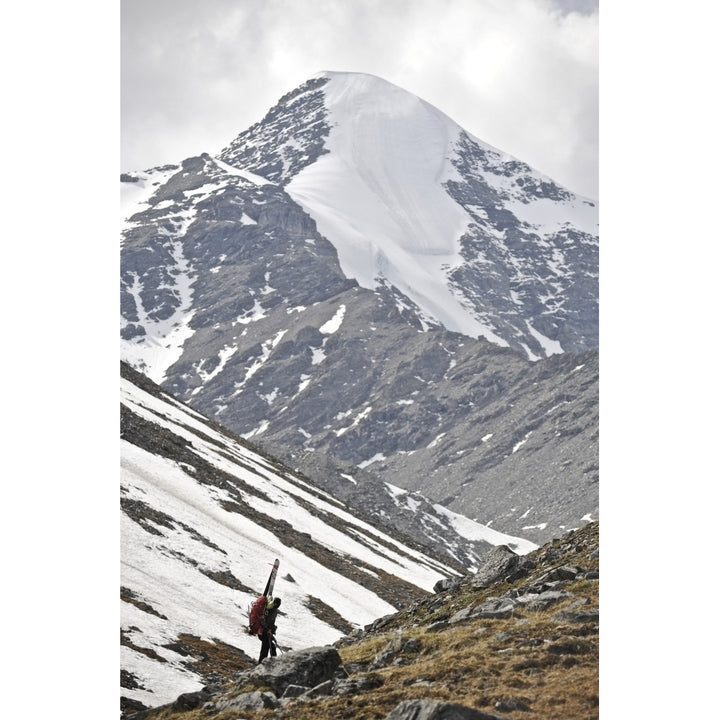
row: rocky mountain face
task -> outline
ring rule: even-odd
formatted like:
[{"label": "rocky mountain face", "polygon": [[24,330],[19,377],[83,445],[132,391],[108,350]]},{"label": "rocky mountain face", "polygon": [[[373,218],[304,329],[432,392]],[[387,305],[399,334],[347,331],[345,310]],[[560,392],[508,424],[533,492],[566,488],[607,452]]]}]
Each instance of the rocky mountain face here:
[{"label": "rocky mountain face", "polygon": [[539,544],[598,516],[597,208],[518,161],[480,142],[417,98],[368,76],[330,73],[314,78],[280,100],[262,121],[239,135],[216,159],[204,154],[178,164],[123,176],[125,218],[121,258],[122,357],[190,406],[273,453],[332,492],[382,517],[372,477],[391,486],[418,492],[434,504]]},{"label": "rocky mountain face", "polygon": [[[490,549],[501,543],[527,554],[533,545],[477,526],[463,525],[460,532],[424,498],[414,495],[417,505],[401,507],[386,493],[377,516],[367,516],[319,487],[287,465],[179,402],[149,379],[122,362],[121,367],[121,693],[123,710],[132,711],[159,706],[178,695],[253,665],[259,649],[258,640],[246,630],[249,605],[261,592],[274,557],[281,561],[275,591],[282,599],[280,640],[285,650],[332,642],[347,633],[428,595],[437,582],[463,575],[467,566],[476,566]],[[411,534],[396,529],[407,526]]]},{"label": "rocky mountain face", "polygon": [[[339,252],[343,272],[367,288],[387,284],[402,295],[399,306],[416,303],[412,313],[425,324],[482,336],[535,358],[561,351],[579,353],[597,346],[597,250],[597,209],[593,201],[581,198],[521,162],[470,135],[441,112],[411,94],[372,76],[355,73],[323,73],[282,98],[263,120],[238,136],[218,157],[225,163],[254,173],[282,187],[306,210]],[[439,256],[445,281],[452,292],[433,297],[432,256]],[[409,262],[425,264],[424,287],[411,287],[408,277],[418,281]],[[464,309],[432,307],[438,298],[450,305],[459,300]],[[341,214],[344,226],[327,216]],[[460,315],[468,313],[476,323],[475,327]],[[353,233],[347,226],[353,225],[364,233]]]}]

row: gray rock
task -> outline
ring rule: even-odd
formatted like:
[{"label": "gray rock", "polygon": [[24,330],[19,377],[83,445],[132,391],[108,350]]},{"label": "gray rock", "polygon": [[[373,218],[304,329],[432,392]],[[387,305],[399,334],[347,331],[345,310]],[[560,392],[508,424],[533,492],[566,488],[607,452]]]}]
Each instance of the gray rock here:
[{"label": "gray rock", "polygon": [[277,708],[280,704],[274,694],[268,692],[252,691],[254,692],[243,693],[232,698],[223,698],[216,702],[214,708],[217,713],[221,712],[237,710],[256,710],[273,709]]},{"label": "gray rock", "polygon": [[473,587],[477,589],[484,588],[501,580],[513,581],[529,573],[534,567],[533,562],[524,556],[517,555],[506,544],[492,548],[485,556],[472,581]]},{"label": "gray rock", "polygon": [[471,605],[464,608],[457,612],[449,618],[448,622],[451,624],[456,623],[469,618],[473,612],[474,606]]},{"label": "gray rock", "polygon": [[446,620],[439,620],[432,623],[427,626],[425,630],[427,632],[436,632],[440,631],[449,627],[449,622]]},{"label": "gray rock", "polygon": [[181,694],[171,705],[172,710],[177,711],[184,712],[195,709],[199,707],[211,699],[211,695],[204,688],[199,691]]},{"label": "gray rock", "polygon": [[304,686],[290,684],[292,685],[288,685],[282,695],[281,699],[291,698],[295,698],[300,696],[308,692],[311,688]]},{"label": "gray rock", "polygon": [[508,597],[501,598],[490,598],[480,605],[475,608],[471,614],[471,618],[494,619],[499,619],[508,618],[512,616],[515,610],[516,605],[516,601]]},{"label": "gray rock", "polygon": [[343,665],[348,675],[353,675],[364,672],[367,668],[370,662],[350,662]]},{"label": "gray rock", "polygon": [[552,604],[571,596],[571,593],[560,590],[549,590],[541,593],[527,602],[527,609],[531,611],[536,611],[543,610]]},{"label": "gray rock", "polygon": [[333,647],[339,648],[351,644],[355,642],[359,639],[358,636],[350,635],[345,635],[333,642]]},{"label": "gray rock", "polygon": [[332,694],[339,696],[346,695],[353,695],[357,693],[377,688],[383,685],[384,681],[381,676],[374,674],[367,674],[345,679],[336,680]]},{"label": "gray rock", "polygon": [[599,623],[599,610],[593,611],[563,612],[556,613],[552,618],[559,622],[567,622],[575,624],[595,623]]},{"label": "gray rock", "polygon": [[309,698],[323,696],[327,696],[333,694],[333,688],[336,680],[332,679],[329,679],[313,687],[304,694],[304,697]]},{"label": "gray rock", "polygon": [[416,700],[404,701],[397,706],[386,716],[385,720],[505,720],[505,718],[455,703],[449,703],[431,700]]},{"label": "gray rock", "polygon": [[554,568],[540,576],[536,582],[537,585],[561,581],[574,580],[581,572],[579,568],[565,566]]},{"label": "gray rock", "polygon": [[391,640],[387,646],[379,653],[375,657],[371,662],[369,666],[370,669],[376,669],[387,666],[394,662],[401,653],[417,653],[420,649],[420,642],[415,638],[408,638],[400,636]]},{"label": "gray rock", "polygon": [[376,620],[369,624],[364,627],[364,632],[370,632],[375,631],[381,628],[386,625],[394,619],[395,619],[395,613],[389,614],[376,619]]},{"label": "gray rock", "polygon": [[443,578],[435,583],[432,590],[436,593],[442,592],[446,590],[452,589],[458,585],[460,581],[460,578]]},{"label": "gray rock", "polygon": [[263,663],[242,674],[245,681],[268,687],[273,690],[277,696],[281,696],[290,685],[300,685],[312,688],[328,680],[333,679],[336,671],[343,664],[336,649],[331,646],[321,646],[285,653],[279,656],[267,658]]}]

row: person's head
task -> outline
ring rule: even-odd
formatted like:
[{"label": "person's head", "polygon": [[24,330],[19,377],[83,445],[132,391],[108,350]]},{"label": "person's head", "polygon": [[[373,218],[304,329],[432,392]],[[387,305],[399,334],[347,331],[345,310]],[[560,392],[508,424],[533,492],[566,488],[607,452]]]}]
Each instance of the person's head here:
[{"label": "person's head", "polygon": [[279,607],[281,603],[281,598],[278,597],[274,599],[274,607]]}]

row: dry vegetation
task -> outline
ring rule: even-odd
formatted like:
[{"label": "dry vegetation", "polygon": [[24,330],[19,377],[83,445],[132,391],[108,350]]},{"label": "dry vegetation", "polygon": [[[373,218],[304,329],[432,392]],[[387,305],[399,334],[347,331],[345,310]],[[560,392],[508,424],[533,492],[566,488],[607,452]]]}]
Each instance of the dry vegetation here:
[{"label": "dry vegetation", "polygon": [[[590,614],[599,608],[599,580],[581,579],[562,586],[572,595],[538,612],[521,607],[507,619],[477,619],[428,630],[428,626],[439,618],[448,617],[468,605],[517,589],[548,570],[563,565],[575,565],[587,571],[598,571],[598,526],[596,522],[574,533],[574,549],[562,538],[530,555],[537,567],[527,578],[474,591],[469,578],[458,588],[427,599],[398,614],[379,631],[337,648],[351,677],[372,677],[378,687],[348,695],[296,701],[284,708],[256,712],[244,711],[240,715],[248,720],[273,717],[288,720],[381,720],[401,701],[414,698],[433,699],[454,702],[506,717],[527,720],[586,720],[599,717],[599,621],[568,621],[568,613],[580,611]],[[389,666],[372,669],[372,660],[397,637],[417,639],[420,650],[398,654]],[[180,714],[167,708],[150,713],[147,718],[197,720],[212,717],[218,720],[237,720],[238,711],[210,715],[199,709]]]}]

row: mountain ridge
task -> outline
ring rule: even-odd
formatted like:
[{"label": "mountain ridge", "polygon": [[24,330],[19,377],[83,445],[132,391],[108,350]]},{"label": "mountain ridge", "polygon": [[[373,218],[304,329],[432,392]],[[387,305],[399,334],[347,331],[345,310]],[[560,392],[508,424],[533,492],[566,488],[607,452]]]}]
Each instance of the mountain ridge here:
[{"label": "mountain ridge", "polygon": [[[457,177],[444,188],[474,220],[459,242],[463,263],[445,274],[448,289],[460,285],[471,311],[515,348],[504,347],[443,328],[425,309],[385,276],[370,289],[344,274],[334,239],[318,232],[318,221],[287,193],[306,170],[334,153],[327,143],[333,130],[324,97],[333,80],[320,76],[285,96],[263,120],[239,135],[217,159],[205,155],[174,166],[125,177],[124,188],[144,200],[126,222],[122,242],[122,356],[180,398],[253,442],[327,454],[340,462],[354,464],[394,486],[421,492],[434,502],[500,530],[539,543],[597,516],[598,477],[597,238],[568,221],[569,193],[526,166],[461,134],[454,158]],[[542,225],[532,215],[554,208],[564,220]]]},{"label": "mountain ridge", "polygon": [[[322,72],[282,98],[263,120],[238,136],[218,157],[229,164],[246,168],[280,184],[314,218],[321,233],[334,243],[344,273],[371,290],[382,276],[421,307],[431,323],[440,311],[446,328],[524,350],[532,359],[558,350],[551,339],[561,328],[543,334],[539,325],[530,332],[512,321],[512,306],[537,301],[542,291],[552,296],[552,275],[560,282],[569,244],[575,254],[596,246],[597,210],[594,202],[573,194],[523,163],[472,136],[435,107],[384,80],[368,74]],[[512,296],[505,287],[502,308],[486,293],[468,293],[478,259],[514,285]],[[504,259],[510,243],[517,263],[522,244],[532,243],[535,263],[539,252],[551,252],[546,263],[550,282],[541,278],[530,264],[526,273]],[[410,282],[406,277],[419,256],[439,254],[439,261]],[[589,258],[570,274],[574,281],[562,288],[565,303],[569,303],[568,290],[597,263]],[[584,303],[598,297],[591,284],[583,283]],[[568,351],[592,348],[592,325],[587,335],[590,345],[567,344]],[[509,326],[497,333],[498,309]],[[487,324],[487,301],[492,301],[493,322]],[[532,309],[533,322],[543,322],[537,306]],[[421,249],[420,253],[403,254],[403,248]],[[559,311],[541,302],[551,316]],[[567,330],[572,317],[564,317],[563,332]],[[460,302],[449,315],[446,306]],[[462,305],[475,308],[470,314]],[[550,222],[551,231],[541,229]]]},{"label": "mountain ridge", "polygon": [[383,520],[363,514],[266,453],[183,404],[126,363],[121,363],[121,688],[127,707],[156,705],[211,678],[202,668],[206,653],[221,655],[236,668],[251,666],[258,642],[244,631],[250,602],[261,592],[272,558],[281,558],[275,592],[283,598],[283,611],[292,615],[294,624],[281,632],[282,646],[305,647],[309,636],[317,642],[332,642],[342,635],[427,595],[438,581],[466,573],[459,559],[478,561],[496,543],[510,543],[520,552],[529,552],[534,546],[518,538],[489,533],[483,542],[442,526],[420,506],[414,512],[435,527],[435,534],[406,534],[393,527],[390,516]]}]

